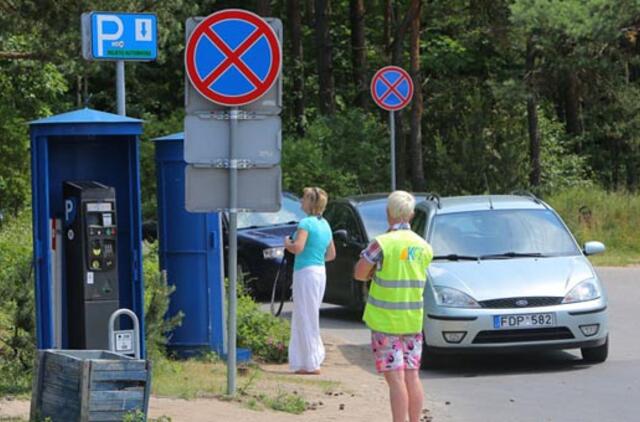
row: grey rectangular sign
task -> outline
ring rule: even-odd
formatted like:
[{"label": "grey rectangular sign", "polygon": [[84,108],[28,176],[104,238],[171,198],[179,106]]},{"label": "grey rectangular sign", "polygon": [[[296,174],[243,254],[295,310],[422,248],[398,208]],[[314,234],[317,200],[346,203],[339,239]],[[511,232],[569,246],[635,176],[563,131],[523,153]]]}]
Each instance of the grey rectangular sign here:
[{"label": "grey rectangular sign", "polygon": [[[261,97],[253,102],[239,108],[242,110],[263,114],[276,115],[280,114],[282,107],[282,72],[281,72],[272,88]],[[204,97],[193,87],[189,81],[188,76],[185,75],[185,108],[186,114],[224,110],[228,109],[228,107],[216,104]],[[283,44],[283,26],[281,20],[276,18],[263,18],[274,30],[278,38],[281,46]],[[186,32],[185,43],[198,23],[202,21],[205,17],[191,17],[186,20],[185,26]]]},{"label": "grey rectangular sign", "polygon": [[[185,169],[185,183],[186,209],[190,212],[205,212],[229,210],[229,169],[206,167],[199,167],[192,165],[187,165]],[[279,165],[274,167],[261,169],[257,168],[238,170],[237,204],[236,209],[247,211],[272,212],[279,211],[281,206],[281,169]]]},{"label": "grey rectangular sign", "polygon": [[[184,120],[184,155],[186,163],[215,165],[222,160],[227,160],[229,156],[229,120],[220,119],[218,115],[208,114],[187,115]],[[249,160],[256,167],[271,167],[278,164],[281,158],[281,120],[279,116],[271,116],[257,115],[250,119],[238,120],[237,129],[235,136],[235,156],[242,160]]]}]

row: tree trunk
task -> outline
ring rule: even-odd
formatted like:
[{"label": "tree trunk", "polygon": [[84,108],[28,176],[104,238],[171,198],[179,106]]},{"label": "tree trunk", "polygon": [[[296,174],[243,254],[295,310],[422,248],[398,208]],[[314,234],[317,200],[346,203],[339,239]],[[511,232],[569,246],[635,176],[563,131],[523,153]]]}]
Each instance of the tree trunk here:
[{"label": "tree trunk", "polygon": [[330,14],[331,16],[330,0],[315,0],[315,24],[317,56],[317,62],[319,81],[319,107],[322,114],[329,115],[335,113],[335,90],[333,77],[332,46],[329,28]]},{"label": "tree trunk", "polygon": [[411,178],[414,191],[421,191],[426,189],[423,161],[422,144],[422,118],[424,111],[422,88],[422,79],[420,69],[420,38],[421,24],[420,20],[421,0],[412,0],[412,3],[418,3],[417,7],[417,11],[411,24],[410,51],[410,73],[412,77],[414,85],[414,96],[412,101],[411,122],[410,147],[411,161]]},{"label": "tree trunk", "polygon": [[[393,13],[392,0],[384,0],[384,12],[383,35],[383,41],[385,49],[385,54],[387,54],[391,46],[391,30],[393,19]],[[387,58],[388,61],[388,55]]]},{"label": "tree trunk", "polygon": [[305,9],[304,14],[305,20],[305,24],[309,27],[315,27],[314,23],[315,11],[314,4],[314,0],[306,0],[304,1]]},{"label": "tree trunk", "polygon": [[[405,127],[403,117],[405,111],[401,110],[394,113],[395,117],[396,137],[396,173],[397,187],[402,190],[406,184],[406,177],[407,167],[406,163],[407,151],[407,145],[404,127]],[[401,21],[396,21],[393,40],[391,46],[391,64],[402,67],[404,37],[413,20],[419,6],[422,0],[416,1],[412,0],[406,13]]]},{"label": "tree trunk", "polygon": [[567,132],[572,135],[579,135],[582,131],[580,120],[579,88],[579,81],[575,72],[570,70],[566,73],[565,100],[565,105],[566,127]]},{"label": "tree trunk", "polygon": [[540,139],[538,125],[537,102],[533,77],[535,65],[535,45],[530,38],[527,43],[526,53],[525,68],[526,73],[525,78],[528,92],[527,105],[527,112],[529,139],[530,158],[531,168],[529,178],[530,184],[535,187],[539,186],[541,179],[540,146]]},{"label": "tree trunk", "polygon": [[272,13],[271,8],[271,1],[269,0],[257,0],[256,7],[256,12],[259,16],[264,17],[270,17]]},{"label": "tree trunk", "polygon": [[367,63],[366,56],[365,29],[365,13],[364,0],[350,0],[351,39],[353,68],[353,78],[356,89],[356,104],[361,108],[366,109],[368,105]]},{"label": "tree trunk", "polygon": [[304,97],[304,70],[301,15],[300,0],[287,0],[288,19],[290,24],[291,52],[293,64],[291,74],[293,81],[294,113],[294,117],[296,124],[296,130],[299,135],[304,135],[304,114],[305,110]]}]

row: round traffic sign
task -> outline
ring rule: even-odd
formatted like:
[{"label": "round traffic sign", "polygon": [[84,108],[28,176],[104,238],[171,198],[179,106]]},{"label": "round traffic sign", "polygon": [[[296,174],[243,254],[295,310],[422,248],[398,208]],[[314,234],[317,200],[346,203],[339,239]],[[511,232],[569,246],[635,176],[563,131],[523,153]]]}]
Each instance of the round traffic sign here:
[{"label": "round traffic sign", "polygon": [[256,14],[241,9],[225,9],[208,16],[194,28],[187,42],[185,56],[186,73],[193,87],[202,95],[211,101],[224,106],[240,106],[253,102],[266,93],[276,81],[281,70],[282,58],[281,48],[277,35],[268,23]]},{"label": "round traffic sign", "polygon": [[380,107],[388,111],[396,111],[405,107],[412,99],[414,87],[413,82],[409,74],[402,68],[395,66],[386,66],[377,71],[372,80],[371,85],[371,94],[375,103]]}]

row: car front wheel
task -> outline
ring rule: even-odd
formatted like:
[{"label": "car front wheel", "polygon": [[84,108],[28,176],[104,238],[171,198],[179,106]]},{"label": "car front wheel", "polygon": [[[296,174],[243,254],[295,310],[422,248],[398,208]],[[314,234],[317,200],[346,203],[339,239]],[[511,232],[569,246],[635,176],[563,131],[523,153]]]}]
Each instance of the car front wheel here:
[{"label": "car front wheel", "polygon": [[600,346],[593,347],[589,347],[581,348],[581,353],[584,361],[591,363],[600,363],[605,362],[608,356],[609,344],[609,337],[607,336],[605,343]]}]

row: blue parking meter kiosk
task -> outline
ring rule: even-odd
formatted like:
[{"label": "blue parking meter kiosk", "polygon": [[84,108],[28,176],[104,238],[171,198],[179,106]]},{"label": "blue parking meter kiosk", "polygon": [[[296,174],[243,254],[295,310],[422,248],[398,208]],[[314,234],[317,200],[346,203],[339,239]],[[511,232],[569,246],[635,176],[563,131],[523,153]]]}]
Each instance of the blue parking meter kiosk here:
[{"label": "blue parking meter kiosk", "polygon": [[[167,272],[168,283],[175,286],[176,290],[171,296],[169,314],[174,315],[180,311],[185,314],[181,326],[174,330],[168,344],[170,349],[183,356],[188,356],[212,350],[222,356],[226,356],[225,338],[226,339],[224,304],[224,292],[223,237],[220,213],[189,213],[185,207],[185,173],[186,163],[184,159],[184,133],[176,133],[154,139],[156,163],[158,217],[159,258],[161,269]],[[246,361],[252,356],[249,350],[237,348],[237,361]]]},{"label": "blue parking meter kiosk", "polygon": [[32,193],[37,345],[39,349],[54,348],[106,349],[108,344],[108,324],[111,313],[120,307],[133,310],[140,321],[141,353],[145,354],[142,262],[139,139],[142,129],[141,120],[85,108],[30,122],[32,166]]}]

